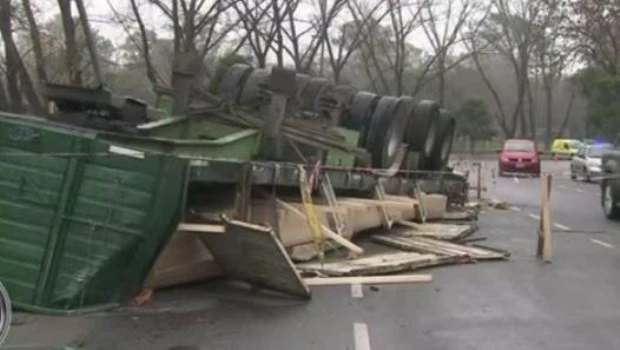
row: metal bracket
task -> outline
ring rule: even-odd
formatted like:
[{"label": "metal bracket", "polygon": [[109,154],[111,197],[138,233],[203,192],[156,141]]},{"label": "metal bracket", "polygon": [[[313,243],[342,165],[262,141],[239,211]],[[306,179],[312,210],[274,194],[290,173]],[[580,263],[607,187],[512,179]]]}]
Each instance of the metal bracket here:
[{"label": "metal bracket", "polygon": [[334,190],[330,179],[327,173],[325,173],[321,181],[320,188],[322,196],[326,199],[328,204],[330,208],[330,213],[334,222],[337,234],[342,236],[344,230],[345,224],[343,220],[338,211],[339,208],[336,195]]},{"label": "metal bracket", "polygon": [[[384,205],[384,203],[379,203],[379,209],[383,220],[383,224],[386,229],[391,229],[394,222],[393,218],[389,214]],[[378,200],[383,201],[387,201],[386,193],[383,184],[383,178],[377,178],[375,186],[375,195]]]}]

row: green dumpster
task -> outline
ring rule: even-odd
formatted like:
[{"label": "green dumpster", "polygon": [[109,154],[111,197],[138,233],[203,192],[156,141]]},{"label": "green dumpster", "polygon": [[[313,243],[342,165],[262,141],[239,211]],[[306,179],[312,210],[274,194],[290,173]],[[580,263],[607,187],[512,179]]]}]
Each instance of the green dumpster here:
[{"label": "green dumpster", "polygon": [[111,144],[96,138],[96,133],[57,126],[38,120],[28,120],[15,115],[0,113],[0,280],[6,287],[15,306],[22,309],[39,312],[68,312],[102,308],[127,300],[140,290],[158,254],[176,229],[181,215],[186,189],[188,162],[168,155],[143,152]]}]

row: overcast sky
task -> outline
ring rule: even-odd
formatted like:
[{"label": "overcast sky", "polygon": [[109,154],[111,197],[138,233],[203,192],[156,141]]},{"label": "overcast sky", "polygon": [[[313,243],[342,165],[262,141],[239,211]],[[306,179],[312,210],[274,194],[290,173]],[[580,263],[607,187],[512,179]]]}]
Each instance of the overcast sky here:
[{"label": "overcast sky", "polygon": [[[110,4],[119,12],[130,13],[130,4],[128,0],[85,0],[85,5],[87,8],[92,27],[104,35],[116,45],[123,43],[126,35],[122,27],[117,24],[112,23],[113,17],[113,13],[110,8]],[[166,21],[160,11],[144,0],[138,0],[141,5],[141,14],[147,26],[156,29],[160,36],[165,36],[171,33],[165,33],[162,28]],[[44,18],[39,21],[46,20],[59,13],[56,0],[33,0],[33,4],[41,7]],[[410,44],[430,52],[432,48],[422,28],[419,28],[408,37]],[[342,15],[337,21],[340,22],[351,20],[350,16],[346,15]],[[454,4],[453,12],[455,17],[459,9],[458,5]]]}]

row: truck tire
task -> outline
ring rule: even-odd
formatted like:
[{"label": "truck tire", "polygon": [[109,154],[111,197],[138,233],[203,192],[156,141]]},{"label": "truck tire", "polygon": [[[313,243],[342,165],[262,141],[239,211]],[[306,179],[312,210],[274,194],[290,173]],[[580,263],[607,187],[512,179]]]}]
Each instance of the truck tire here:
[{"label": "truck tire", "polygon": [[10,327],[12,319],[12,308],[11,303],[8,292],[2,283],[0,281],[0,347],[2,346],[8,334]]},{"label": "truck tire", "polygon": [[615,195],[612,185],[610,185],[609,181],[604,180],[601,187],[601,200],[603,208],[604,213],[607,218],[612,220],[616,220],[620,219],[620,209],[618,206],[618,199]]}]

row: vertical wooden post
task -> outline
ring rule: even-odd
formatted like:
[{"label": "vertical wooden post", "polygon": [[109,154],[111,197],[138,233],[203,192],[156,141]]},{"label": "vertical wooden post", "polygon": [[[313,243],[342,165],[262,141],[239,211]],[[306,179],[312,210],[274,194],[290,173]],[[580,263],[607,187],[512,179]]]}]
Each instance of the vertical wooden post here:
[{"label": "vertical wooden post", "polygon": [[547,263],[551,263],[552,259],[551,238],[550,200],[551,182],[551,174],[544,174],[541,179],[541,203],[540,222],[538,234],[537,257],[540,258]]}]

